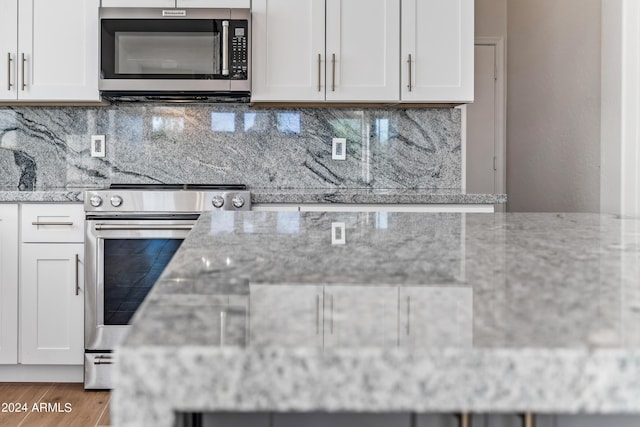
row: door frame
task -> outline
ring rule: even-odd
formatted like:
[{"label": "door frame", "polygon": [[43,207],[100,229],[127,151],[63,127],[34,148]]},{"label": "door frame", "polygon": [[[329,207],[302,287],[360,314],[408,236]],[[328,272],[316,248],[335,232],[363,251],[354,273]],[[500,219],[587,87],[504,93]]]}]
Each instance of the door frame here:
[{"label": "door frame", "polygon": [[[507,194],[506,175],[506,108],[507,96],[506,81],[507,71],[505,43],[504,37],[476,37],[474,46],[491,46],[495,47],[495,74],[496,78],[495,91],[495,97],[496,101],[495,110],[495,121],[496,139],[495,143],[496,171],[496,194]],[[463,191],[466,191],[466,110],[463,113],[463,163],[465,166],[463,172]]]}]

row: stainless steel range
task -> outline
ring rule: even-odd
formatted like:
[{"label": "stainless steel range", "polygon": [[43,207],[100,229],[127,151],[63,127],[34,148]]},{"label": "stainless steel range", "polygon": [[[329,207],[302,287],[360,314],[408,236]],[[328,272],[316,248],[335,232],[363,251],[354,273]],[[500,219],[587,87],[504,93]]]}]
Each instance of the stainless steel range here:
[{"label": "stainless steel range", "polygon": [[111,389],[111,353],[126,332],[130,319],[195,223],[200,213],[209,210],[251,210],[250,194],[244,185],[139,185],[117,184],[106,190],[86,191],[84,204],[86,213],[85,234],[86,285],[85,300],[85,389]]}]

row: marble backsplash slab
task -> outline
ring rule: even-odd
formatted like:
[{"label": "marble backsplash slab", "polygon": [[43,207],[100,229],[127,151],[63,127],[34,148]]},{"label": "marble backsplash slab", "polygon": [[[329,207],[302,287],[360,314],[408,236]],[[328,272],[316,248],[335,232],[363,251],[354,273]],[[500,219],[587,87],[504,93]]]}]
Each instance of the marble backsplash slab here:
[{"label": "marble backsplash slab", "polygon": [[[243,183],[251,187],[272,188],[461,189],[461,112],[456,109],[435,109],[267,108],[254,108],[247,105],[200,105],[178,106],[151,104],[115,104],[108,107],[0,107],[0,190],[44,190],[54,188],[101,188],[113,183]],[[90,136],[94,134],[106,134],[106,158],[90,157]],[[332,137],[347,138],[347,161],[331,160]]]}]

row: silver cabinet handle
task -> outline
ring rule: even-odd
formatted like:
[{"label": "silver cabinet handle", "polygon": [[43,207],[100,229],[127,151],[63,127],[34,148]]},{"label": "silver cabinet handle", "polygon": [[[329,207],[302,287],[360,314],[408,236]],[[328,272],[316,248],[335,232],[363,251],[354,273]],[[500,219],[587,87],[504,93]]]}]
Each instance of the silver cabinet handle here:
[{"label": "silver cabinet handle", "polygon": [[333,54],[332,55],[332,91],[335,92],[335,79],[336,61],[336,57],[335,53]]},{"label": "silver cabinet handle", "polygon": [[113,364],[113,358],[110,356],[102,356],[102,355],[94,358],[94,365],[100,365],[109,364]]},{"label": "silver cabinet handle", "polygon": [[413,55],[409,54],[407,64],[408,62],[408,89],[410,93],[412,90],[412,56]]},{"label": "silver cabinet handle", "polygon": [[78,296],[79,294],[80,289],[79,280],[79,262],[80,264],[79,256],[77,253],[75,256],[75,295]]},{"label": "silver cabinet handle", "polygon": [[7,90],[10,91],[11,91],[12,86],[13,86],[11,82],[11,63],[12,61],[11,54],[10,51],[7,55]]},{"label": "silver cabinet handle", "polygon": [[26,61],[24,53],[22,53],[21,56],[21,71],[22,87],[22,91],[24,91],[26,87],[25,78],[25,65]]},{"label": "silver cabinet handle", "polygon": [[45,222],[35,221],[31,223],[34,226],[72,226],[74,222]]},{"label": "silver cabinet handle", "polygon": [[193,225],[148,225],[150,226],[142,225],[117,225],[99,224],[95,224],[95,230],[98,231],[104,230],[127,231],[154,231],[165,230],[170,231],[172,230],[176,231],[191,230],[193,227]]},{"label": "silver cabinet handle", "polygon": [[321,92],[321,54],[318,54],[318,92]]},{"label": "silver cabinet handle", "polygon": [[229,76],[229,48],[228,44],[229,36],[229,21],[223,21],[222,24],[222,73],[223,76]]}]

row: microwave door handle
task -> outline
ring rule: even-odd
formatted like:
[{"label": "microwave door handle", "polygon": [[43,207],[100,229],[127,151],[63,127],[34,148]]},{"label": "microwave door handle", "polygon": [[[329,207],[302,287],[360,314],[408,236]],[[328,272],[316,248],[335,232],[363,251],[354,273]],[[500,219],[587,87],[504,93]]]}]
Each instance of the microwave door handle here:
[{"label": "microwave door handle", "polygon": [[222,76],[229,76],[229,21],[222,21]]}]

